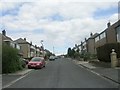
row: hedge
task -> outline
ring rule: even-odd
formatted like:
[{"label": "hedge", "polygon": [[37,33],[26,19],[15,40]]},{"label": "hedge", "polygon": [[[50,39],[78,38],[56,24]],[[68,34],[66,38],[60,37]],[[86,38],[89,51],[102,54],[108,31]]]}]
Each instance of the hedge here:
[{"label": "hedge", "polygon": [[2,73],[10,73],[15,72],[22,69],[18,54],[18,50],[9,46],[4,43],[2,46]]},{"label": "hedge", "polygon": [[102,46],[97,48],[97,56],[100,61],[109,62],[111,62],[110,55],[112,51],[112,49],[115,49],[115,51],[117,54],[117,58],[120,58],[120,43],[109,43],[111,44],[106,44]]}]

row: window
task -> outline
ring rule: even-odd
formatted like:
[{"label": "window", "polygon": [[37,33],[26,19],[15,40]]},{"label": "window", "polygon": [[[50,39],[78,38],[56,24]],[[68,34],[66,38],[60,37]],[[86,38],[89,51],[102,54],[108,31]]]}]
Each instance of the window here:
[{"label": "window", "polygon": [[101,32],[100,39],[101,39],[106,37],[106,33],[104,31],[102,34]]},{"label": "window", "polygon": [[95,42],[99,41],[99,37],[98,35],[95,39]]},{"label": "window", "polygon": [[119,25],[116,29],[117,33],[117,42],[120,42],[120,27]]}]

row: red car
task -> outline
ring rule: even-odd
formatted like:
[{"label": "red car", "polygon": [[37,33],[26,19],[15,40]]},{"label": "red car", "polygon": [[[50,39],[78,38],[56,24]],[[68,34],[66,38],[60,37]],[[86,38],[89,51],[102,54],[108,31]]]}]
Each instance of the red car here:
[{"label": "red car", "polygon": [[28,68],[30,69],[35,68],[40,68],[45,67],[45,59],[41,57],[36,57],[32,58],[28,64]]}]

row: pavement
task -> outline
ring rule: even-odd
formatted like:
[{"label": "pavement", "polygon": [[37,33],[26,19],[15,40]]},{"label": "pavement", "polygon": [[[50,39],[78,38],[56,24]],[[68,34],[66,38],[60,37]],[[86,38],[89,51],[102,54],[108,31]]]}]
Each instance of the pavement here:
[{"label": "pavement", "polygon": [[73,60],[76,64],[80,65],[87,69],[91,70],[91,72],[92,72],[103,77],[113,81],[114,82],[118,83],[119,85],[120,83],[120,67],[112,68],[110,67],[110,63],[106,63],[97,61],[92,62],[84,61]]}]

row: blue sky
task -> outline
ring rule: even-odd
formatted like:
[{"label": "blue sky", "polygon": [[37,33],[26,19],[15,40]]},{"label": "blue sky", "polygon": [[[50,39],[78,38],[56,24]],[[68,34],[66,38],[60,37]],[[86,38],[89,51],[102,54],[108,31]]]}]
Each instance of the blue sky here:
[{"label": "blue sky", "polygon": [[110,16],[115,13],[118,13],[118,7],[117,6],[113,6],[115,7],[111,7],[106,9],[100,9],[94,12],[94,13],[93,17],[97,19],[102,18],[106,18]]},{"label": "blue sky", "polygon": [[7,35],[11,37],[14,41],[15,40],[19,38],[27,38],[28,42],[32,41],[34,45],[36,45],[41,46],[40,41],[43,40],[44,45],[47,50],[53,51],[53,45],[55,48],[55,54],[61,54],[66,53],[67,49],[67,48],[71,47],[72,48],[76,44],[80,44],[81,41],[84,41],[84,38],[88,38],[90,33],[102,32],[106,27],[106,23],[110,20],[112,24],[113,23],[116,22],[118,18],[118,3],[116,2],[105,2],[107,3],[101,2],[96,2],[92,3],[86,2],[60,2],[62,3],[52,1],[48,3],[44,2],[32,2],[28,3],[20,2],[8,2],[2,3],[2,6],[0,6],[0,13],[2,13],[0,16],[1,21],[0,23],[0,27],[7,30]]}]

